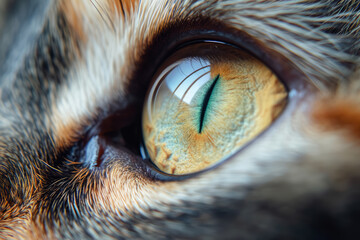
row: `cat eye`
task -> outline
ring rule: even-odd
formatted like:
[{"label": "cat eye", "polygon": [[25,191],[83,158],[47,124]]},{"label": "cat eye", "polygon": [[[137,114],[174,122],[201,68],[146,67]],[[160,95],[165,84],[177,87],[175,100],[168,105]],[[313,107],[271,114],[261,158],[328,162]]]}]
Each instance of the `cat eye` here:
[{"label": "cat eye", "polygon": [[157,168],[164,173],[175,175],[183,175],[198,172],[220,162],[243,147],[272,124],[285,107],[288,93],[285,86],[271,70],[262,62],[248,53],[234,46],[219,42],[206,41],[190,44],[179,49],[167,58],[154,76],[152,83],[145,98],[142,120],[143,139],[146,154]]}]

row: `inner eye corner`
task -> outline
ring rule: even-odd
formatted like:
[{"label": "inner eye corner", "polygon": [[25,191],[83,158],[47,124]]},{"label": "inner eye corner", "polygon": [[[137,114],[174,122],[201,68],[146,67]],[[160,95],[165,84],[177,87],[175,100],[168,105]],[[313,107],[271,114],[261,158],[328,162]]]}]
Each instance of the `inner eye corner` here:
[{"label": "inner eye corner", "polygon": [[205,171],[216,165],[246,145],[268,128],[281,113],[288,101],[288,88],[268,66],[245,50],[232,44],[215,40],[199,40],[189,42],[180,46],[164,61],[154,76],[144,101],[142,124],[143,143],[146,155],[158,169],[166,175],[183,176]]},{"label": "inner eye corner", "polygon": [[114,149],[122,151],[126,151],[132,155],[136,156],[140,156],[140,152],[139,148],[141,137],[141,110],[141,106],[136,103],[129,103],[123,108],[117,108],[117,104],[105,113],[99,114],[96,120],[83,129],[78,139],[74,140],[72,144],[64,149],[62,149],[59,155],[59,160],[57,164],[65,168],[69,167],[72,168],[85,168],[91,171],[105,168],[110,159],[108,154],[104,154],[105,150]]}]

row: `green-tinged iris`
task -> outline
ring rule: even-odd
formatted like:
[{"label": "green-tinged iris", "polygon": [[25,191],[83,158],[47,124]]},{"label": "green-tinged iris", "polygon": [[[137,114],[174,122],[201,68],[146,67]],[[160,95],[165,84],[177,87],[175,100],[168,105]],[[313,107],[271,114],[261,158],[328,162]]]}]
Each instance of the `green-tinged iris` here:
[{"label": "green-tinged iris", "polygon": [[204,169],[220,161],[235,152],[267,128],[281,112],[286,104],[287,94],[286,88],[273,72],[260,61],[240,49],[225,44],[208,42],[193,44],[179,50],[166,60],[155,76],[146,98],[143,113],[143,131],[144,141],[148,155],[154,164],[163,172],[178,175],[193,173]]}]

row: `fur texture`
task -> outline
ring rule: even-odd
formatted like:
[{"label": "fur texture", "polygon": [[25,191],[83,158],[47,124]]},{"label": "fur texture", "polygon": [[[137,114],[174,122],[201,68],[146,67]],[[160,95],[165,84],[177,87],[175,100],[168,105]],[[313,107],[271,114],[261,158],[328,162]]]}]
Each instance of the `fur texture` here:
[{"label": "fur texture", "polygon": [[[0,20],[1,65],[0,148],[0,238],[7,239],[216,239],[359,239],[360,210],[359,206],[360,128],[360,79],[358,75],[360,47],[360,9],[358,1],[313,0],[265,1],[243,0],[179,0],[173,1],[69,0],[38,1],[17,1],[0,5],[0,12],[8,12]],[[125,121],[130,115],[123,113],[130,105],[141,103],[152,73],[172,48],[191,39],[209,39],[227,41],[247,49],[270,67],[289,87],[289,104],[276,122],[253,142],[215,168],[185,179],[174,181],[164,181],[151,175],[142,160],[123,146],[108,145],[104,154],[106,161],[102,168],[90,168],[69,156],[69,151],[114,113],[119,113],[118,122]],[[13,21],[17,17],[23,20],[18,27]]]}]

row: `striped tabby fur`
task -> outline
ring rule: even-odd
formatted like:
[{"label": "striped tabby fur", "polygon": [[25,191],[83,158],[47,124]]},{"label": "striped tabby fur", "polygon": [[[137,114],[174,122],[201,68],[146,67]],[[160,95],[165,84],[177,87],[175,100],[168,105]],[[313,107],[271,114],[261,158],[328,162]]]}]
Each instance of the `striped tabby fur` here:
[{"label": "striped tabby fur", "polygon": [[[0,238],[5,239],[358,239],[360,219],[360,69],[360,4],[355,0],[148,0],[52,0],[10,1],[0,3],[0,203]],[[152,178],[144,168],[142,160],[125,149],[116,149],[103,168],[89,169],[65,160],[64,153],[88,131],[89,127],[97,125],[110,113],[122,110],[141,97],[140,93],[147,85],[145,72],[151,72],[178,40],[199,37],[217,39],[225,38],[253,51],[276,72],[282,73],[281,78],[297,84],[290,92],[293,97],[283,114],[268,130],[243,150],[219,166],[196,176],[178,181],[163,181]]]}]

